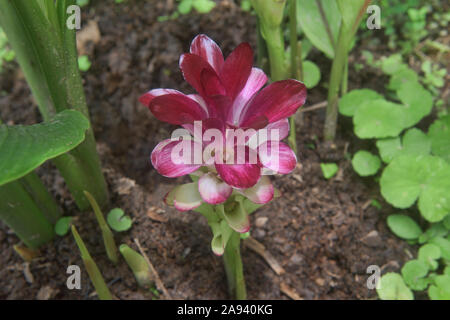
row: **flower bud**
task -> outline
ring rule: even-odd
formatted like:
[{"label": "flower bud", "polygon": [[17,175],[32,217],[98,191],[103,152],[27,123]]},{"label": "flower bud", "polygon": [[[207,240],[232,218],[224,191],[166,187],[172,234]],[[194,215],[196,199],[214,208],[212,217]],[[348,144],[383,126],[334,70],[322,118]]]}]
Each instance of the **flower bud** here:
[{"label": "flower bud", "polygon": [[257,13],[263,25],[268,28],[276,28],[280,26],[283,19],[284,8],[286,4],[286,0],[251,0],[252,5]]}]

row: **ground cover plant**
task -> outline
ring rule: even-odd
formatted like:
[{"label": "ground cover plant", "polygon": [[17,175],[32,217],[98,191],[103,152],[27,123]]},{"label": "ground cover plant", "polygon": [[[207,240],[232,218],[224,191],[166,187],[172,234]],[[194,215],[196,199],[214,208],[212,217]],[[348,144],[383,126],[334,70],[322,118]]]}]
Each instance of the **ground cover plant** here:
[{"label": "ground cover plant", "polygon": [[341,0],[207,0],[152,1],[0,0],[0,251],[0,299],[242,299],[319,299],[450,300],[450,152],[448,4],[444,1]]}]

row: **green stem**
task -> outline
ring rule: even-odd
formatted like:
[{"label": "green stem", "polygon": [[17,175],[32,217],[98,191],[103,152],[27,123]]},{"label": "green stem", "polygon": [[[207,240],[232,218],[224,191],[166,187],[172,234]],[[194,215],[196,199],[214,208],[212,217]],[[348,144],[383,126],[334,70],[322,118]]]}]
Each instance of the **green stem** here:
[{"label": "green stem", "polygon": [[346,60],[348,56],[348,47],[352,36],[343,30],[342,24],[339,33],[338,42],[332,67],[328,92],[328,103],[325,122],[324,135],[325,140],[330,141],[334,140],[336,133],[338,110],[339,91],[343,77]]},{"label": "green stem", "polygon": [[240,253],[240,234],[234,231],[233,232],[226,246],[225,251],[223,257],[228,283],[229,292],[231,297],[237,300],[246,300],[247,298],[245,282],[243,272],[243,266]]},{"label": "green stem", "polygon": [[[297,14],[296,10],[297,0],[291,0],[289,10],[289,17],[290,37],[291,63],[290,67],[291,73],[291,77],[294,79],[299,79],[298,58],[298,48],[297,25]],[[295,114],[289,118],[290,126],[290,131],[288,139],[289,144],[295,153],[297,154],[296,129]]]},{"label": "green stem", "polygon": [[80,251],[81,257],[84,263],[90,279],[94,286],[96,290],[98,296],[100,300],[113,300],[113,298],[98,267],[93,259],[89,253],[82,239],[75,228],[72,224],[72,233],[74,237],[78,247]]},{"label": "green stem", "polygon": [[62,215],[59,207],[53,198],[47,190],[47,189],[38,176],[35,172],[31,172],[31,173],[25,176],[21,181],[38,207],[41,209],[46,218],[51,224],[55,224]]},{"label": "green stem", "polygon": [[257,40],[257,66],[259,67],[266,72],[267,66],[267,55],[268,55],[266,43],[261,33],[260,25],[261,25],[260,19],[261,18],[257,17],[257,35],[258,33]]},{"label": "green stem", "polygon": [[30,249],[35,249],[52,240],[54,236],[54,232],[52,224],[48,221],[42,211],[35,203],[23,186],[19,181],[14,181],[0,187],[0,217]]},{"label": "green stem", "polygon": [[281,28],[270,28],[261,23],[261,31],[263,36],[266,41],[267,47],[270,63],[270,69],[271,77],[272,81],[279,81],[285,79],[287,74],[287,71],[285,67],[284,42],[282,35]]},{"label": "green stem", "polygon": [[126,244],[122,244],[119,248],[119,250],[124,258],[126,262],[132,271],[140,287],[147,288],[151,287],[153,284],[150,268],[145,258],[140,254],[132,249]]},{"label": "green stem", "polygon": [[345,95],[348,91],[348,53],[347,56],[345,59],[345,65],[344,69],[342,82],[341,87],[341,96]]}]

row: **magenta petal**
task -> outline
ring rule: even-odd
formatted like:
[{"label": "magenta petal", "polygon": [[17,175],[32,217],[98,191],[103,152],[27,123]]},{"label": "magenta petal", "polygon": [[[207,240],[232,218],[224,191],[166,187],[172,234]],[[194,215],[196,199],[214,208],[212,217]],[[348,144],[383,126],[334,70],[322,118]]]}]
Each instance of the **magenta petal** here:
[{"label": "magenta petal", "polygon": [[182,72],[185,79],[192,87],[196,89],[199,94],[204,97],[208,97],[204,90],[204,86],[202,80],[202,74],[206,69],[209,74],[215,74],[217,75],[215,71],[208,62],[198,55],[189,53],[183,54],[180,58],[180,67]]},{"label": "magenta petal", "polygon": [[[192,173],[202,166],[200,164],[193,164],[195,163],[193,158],[196,146],[201,151],[201,145],[191,140],[174,141],[166,140],[156,146],[152,153],[151,158],[152,164],[158,172],[162,175],[170,178],[177,177]],[[184,150],[191,150],[191,159],[184,159],[183,155]],[[183,152],[179,152],[182,147]]]},{"label": "magenta petal", "polygon": [[268,119],[269,123],[272,123],[292,115],[305,103],[306,97],[306,89],[303,83],[290,79],[291,80],[286,80],[275,82],[266,87],[249,101],[244,108],[240,118],[240,125],[244,127],[253,127],[253,123],[259,116],[263,115]]},{"label": "magenta petal", "polygon": [[163,89],[159,88],[161,89],[154,89],[142,95],[139,99],[140,102],[147,107],[149,107],[152,100],[157,97],[162,95],[171,94],[182,94],[182,93],[176,90],[170,89]]},{"label": "magenta petal", "polygon": [[[261,168],[256,158],[252,153],[255,152],[247,147],[239,146],[235,146],[234,155],[234,161],[229,159],[222,164],[215,162],[215,168],[222,179],[231,186],[237,188],[249,188],[255,185],[258,181],[261,175]],[[246,151],[244,153],[240,150]]]},{"label": "magenta petal", "polygon": [[192,43],[190,48],[190,52],[197,55],[201,57],[209,63],[217,73],[219,73],[224,63],[224,58],[221,50],[217,44],[211,39],[207,36],[203,34],[199,34],[201,35],[196,36]]},{"label": "magenta petal", "polygon": [[295,154],[291,148],[283,142],[273,141],[269,141],[259,146],[258,151],[259,158],[263,166],[272,170],[280,174],[287,174],[293,171],[297,163],[297,159]]},{"label": "magenta petal", "polygon": [[234,125],[238,124],[239,120],[242,110],[247,102],[249,101],[252,96],[264,86],[268,79],[263,70],[256,68],[252,68],[252,70],[244,88],[241,91],[235,99],[231,109],[228,115],[227,120],[230,124]]},{"label": "magenta petal", "polygon": [[249,141],[248,144],[249,147],[255,149],[260,145],[268,141],[280,141],[286,138],[289,134],[289,119],[283,119],[276,122],[272,123],[268,125],[264,128],[257,131],[257,134],[253,135]]},{"label": "magenta petal", "polygon": [[256,185],[251,188],[245,189],[240,192],[248,198],[248,199],[257,204],[264,204],[269,202],[273,199],[274,195],[274,188],[268,176],[262,176]]},{"label": "magenta petal", "polygon": [[217,75],[213,70],[209,69],[204,69],[201,74],[201,82],[203,87],[203,91],[206,96],[225,95],[226,92],[224,87],[221,82],[221,81]]},{"label": "magenta petal", "polygon": [[204,201],[208,203],[213,205],[222,203],[226,201],[231,194],[233,190],[229,185],[219,179],[214,173],[209,173],[204,175],[199,179],[198,184],[200,194]]},{"label": "magenta petal", "polygon": [[192,123],[193,121],[207,119],[207,114],[203,108],[195,101],[187,96],[182,94],[166,94],[154,98],[151,102],[149,107],[151,111],[155,116],[155,117],[161,121],[167,122],[171,124],[180,125],[187,123]]},{"label": "magenta petal", "polygon": [[227,95],[232,99],[233,99],[239,94],[246,84],[251,72],[253,63],[253,51],[248,43],[242,43],[229,55],[225,61],[224,65],[221,72],[220,77],[227,91]]}]

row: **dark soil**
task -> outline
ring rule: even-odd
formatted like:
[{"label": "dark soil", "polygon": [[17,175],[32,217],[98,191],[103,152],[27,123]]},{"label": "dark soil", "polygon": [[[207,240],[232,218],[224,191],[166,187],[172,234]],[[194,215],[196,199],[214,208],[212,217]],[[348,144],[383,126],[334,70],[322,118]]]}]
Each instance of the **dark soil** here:
[{"label": "dark soil", "polygon": [[[162,199],[164,194],[183,179],[165,179],[152,168],[149,159],[150,152],[159,141],[168,137],[172,127],[156,120],[136,99],[150,88],[166,87],[188,92],[193,91],[183,80],[178,68],[179,54],[187,51],[190,42],[197,33],[206,33],[218,42],[227,54],[241,41],[249,41],[255,49],[255,19],[228,1],[223,1],[208,15],[190,14],[175,21],[157,22],[157,17],[169,13],[162,2],[127,0],[123,5],[106,4],[96,1],[84,11],[83,23],[94,19],[97,23],[102,37],[98,43],[86,43],[84,49],[92,61],[92,67],[84,76],[86,93],[100,153],[111,195],[111,208],[120,207],[134,219],[131,231],[116,234],[116,243],[126,243],[135,248],[133,239],[138,238],[173,298],[182,299],[227,299],[226,281],[221,259],[215,256],[210,249],[211,233],[203,217],[194,212],[180,213],[164,205]],[[289,299],[280,290],[281,285],[286,285],[304,299],[371,299],[376,297],[374,290],[367,289],[367,266],[378,265],[384,270],[398,270],[408,257],[405,243],[395,238],[386,227],[385,218],[391,208],[383,203],[383,211],[369,205],[371,199],[381,200],[374,180],[362,180],[353,171],[345,151],[354,151],[356,142],[347,130],[341,131],[334,146],[326,146],[320,142],[324,110],[305,113],[304,125],[298,133],[299,166],[291,175],[275,178],[275,184],[282,192],[282,197],[253,214],[251,233],[279,263],[286,271],[282,276],[277,276],[261,257],[245,246],[242,251],[249,299]],[[26,265],[12,248],[20,241],[5,225],[0,223],[0,299],[96,299],[86,273],[83,271],[82,290],[69,291],[66,286],[66,268],[72,264],[83,265],[72,236],[62,237],[42,248],[40,257]],[[115,296],[120,299],[152,299],[152,293],[138,289],[131,272],[123,261],[115,268],[107,259],[99,230],[92,213],[78,213],[62,180],[52,165],[47,162],[38,172],[61,204],[66,214],[76,216],[76,225]],[[0,76],[0,117],[10,123],[36,123],[40,118],[22,74],[15,66]],[[383,79],[378,80],[369,74],[351,72],[350,87],[356,87],[367,81],[374,87],[384,87]],[[320,162],[338,162],[340,170],[336,177],[328,181],[322,178]],[[308,105],[323,101],[326,91],[322,86],[309,91]],[[321,63],[321,70],[329,70],[329,62],[314,51],[311,58]],[[269,220],[263,225],[263,217]]]}]

